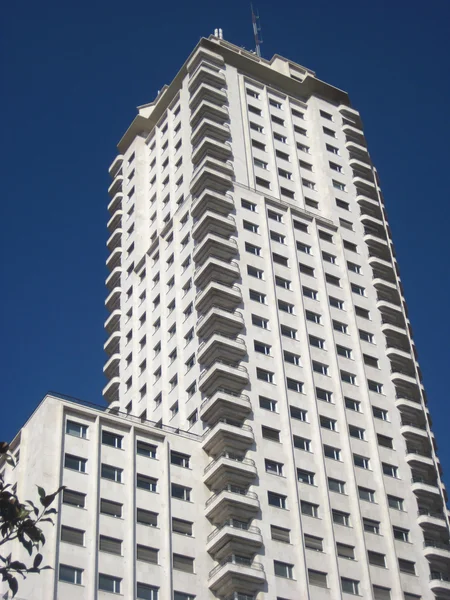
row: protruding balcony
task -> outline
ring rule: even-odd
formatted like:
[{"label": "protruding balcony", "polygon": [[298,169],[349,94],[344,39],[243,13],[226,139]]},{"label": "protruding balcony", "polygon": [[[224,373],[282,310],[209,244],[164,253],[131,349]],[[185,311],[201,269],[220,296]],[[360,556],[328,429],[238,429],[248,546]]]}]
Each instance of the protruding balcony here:
[{"label": "protruding balcony", "polygon": [[247,369],[241,365],[236,367],[225,362],[216,361],[207,368],[200,374],[199,381],[199,388],[201,392],[207,395],[212,395],[220,388],[228,388],[235,392],[242,392],[243,388],[249,383],[249,377]]},{"label": "protruding balcony", "polygon": [[211,281],[219,281],[226,285],[231,285],[240,279],[240,271],[238,263],[234,261],[227,262],[214,257],[211,257],[206,260],[204,264],[197,268],[194,273],[194,284],[198,287],[204,287]]},{"label": "protruding balcony", "polygon": [[236,230],[236,226],[235,219],[230,216],[226,216],[210,211],[206,211],[194,224],[192,231],[192,235],[195,240],[200,241],[209,233],[218,235],[224,237],[233,234]]},{"label": "protruding balcony", "polygon": [[120,287],[115,287],[110,293],[107,297],[105,301],[105,305],[108,311],[111,312],[119,308],[120,308],[120,301],[122,290]]},{"label": "protruding balcony", "polygon": [[254,436],[252,428],[248,425],[242,425],[235,421],[220,420],[209,430],[203,435],[202,448],[207,454],[216,456],[223,453],[231,448],[235,451],[245,451],[254,444]]},{"label": "protruding balcony", "polygon": [[205,505],[205,515],[212,523],[216,524],[221,523],[228,519],[233,518],[245,521],[255,517],[260,512],[260,506],[257,494],[235,486],[227,486],[227,487],[211,496],[207,501]]},{"label": "protruding balcony", "polygon": [[122,257],[122,249],[123,248],[119,247],[112,251],[106,261],[106,265],[109,271],[111,271],[115,268],[121,265]]},{"label": "protruding balcony", "polygon": [[123,178],[122,172],[120,171],[115,177],[108,189],[108,193],[111,198],[113,198],[117,193],[122,192]]},{"label": "protruding balcony", "polygon": [[406,327],[400,327],[391,323],[390,321],[384,320],[382,317],[382,322],[381,329],[386,337],[398,338],[406,336]]},{"label": "protruding balcony", "polygon": [[379,273],[383,277],[387,279],[387,281],[396,282],[394,267],[390,259],[386,260],[378,256],[369,255],[368,262],[374,271]]},{"label": "protruding balcony", "polygon": [[108,239],[107,242],[107,246],[110,251],[111,252],[115,250],[117,248],[121,247],[123,230],[121,228],[117,228]]},{"label": "protruding balcony", "polygon": [[196,219],[200,217],[205,211],[211,211],[219,213],[223,215],[228,215],[234,208],[234,202],[230,193],[221,193],[207,189],[206,189],[197,197],[193,200],[191,208],[191,215]]},{"label": "protruding balcony", "polygon": [[110,335],[110,336],[104,345],[104,351],[110,356],[115,353],[119,351],[120,344],[121,334],[120,332],[115,332]]},{"label": "protruding balcony", "polygon": [[368,151],[366,147],[358,143],[353,139],[347,138],[345,145],[349,153],[362,156],[361,157],[361,158],[365,158],[366,160],[370,160]]},{"label": "protruding balcony", "polygon": [[419,508],[418,515],[418,522],[421,527],[426,531],[434,532],[439,533],[444,531],[447,532],[447,522],[444,514],[442,511],[432,510],[423,507]]},{"label": "protruding balcony", "polygon": [[226,87],[226,80],[223,71],[217,70],[211,66],[201,63],[197,68],[190,76],[188,85],[189,93],[194,94],[201,84],[206,83],[212,86],[220,89]]},{"label": "protruding balcony", "polygon": [[120,382],[120,377],[113,377],[103,389],[102,394],[106,401],[109,403],[117,400]]},{"label": "protruding balcony", "polygon": [[252,409],[251,403],[249,397],[245,395],[235,393],[229,390],[223,389],[219,389],[210,397],[203,401],[200,407],[200,417],[203,421],[211,426],[219,421],[234,419],[240,421],[245,419],[251,413]]},{"label": "protruding balcony", "polygon": [[357,110],[347,105],[339,105],[338,110],[341,114],[344,119],[354,122],[355,126],[362,130],[362,122],[360,114]]},{"label": "protruding balcony", "polygon": [[122,210],[117,210],[112,216],[108,222],[107,225],[108,230],[112,233],[120,226],[122,222],[123,212]]},{"label": "protruding balcony", "polygon": [[191,110],[195,110],[199,103],[205,100],[212,102],[221,106],[228,103],[227,93],[225,88],[219,88],[210,85],[206,83],[202,83],[197,89],[195,93],[191,97],[189,101],[189,105]]},{"label": "protruding balcony", "polygon": [[412,359],[412,355],[410,351],[406,351],[403,347],[398,346],[391,342],[387,343],[385,351],[386,355],[390,360],[395,361],[400,364],[403,360],[405,365],[408,364],[408,366],[413,364]]},{"label": "protruding balcony", "polygon": [[[423,414],[423,406],[420,400],[420,393],[417,398],[405,396],[397,395],[396,398],[396,406],[400,411],[402,415],[415,415],[415,418],[421,417]],[[410,420],[409,416],[406,420]]]},{"label": "protruding balcony", "polygon": [[391,371],[390,377],[396,388],[408,389],[409,390],[419,385],[415,376],[413,376],[408,372],[404,371],[401,367],[395,366]]},{"label": "protruding balcony", "polygon": [[193,57],[189,61],[187,64],[187,70],[189,74],[194,73],[200,64],[204,63],[211,64],[213,68],[221,68],[224,64],[224,60],[222,56],[211,51],[204,47],[200,47],[195,53]]},{"label": "protruding balcony", "polygon": [[362,190],[357,190],[357,195],[356,200],[362,212],[364,209],[376,211],[381,211],[381,207],[378,199],[373,197],[373,194],[367,194]]},{"label": "protruding balcony", "polygon": [[209,283],[207,287],[198,293],[195,299],[195,308],[204,313],[211,309],[214,305],[225,309],[226,310],[234,310],[242,301],[242,294],[240,288],[236,286],[230,287],[214,281]]},{"label": "protruding balcony", "polygon": [[204,136],[192,152],[192,161],[194,168],[207,156],[220,161],[226,161],[232,159],[232,151],[231,144],[227,141],[222,141],[216,140],[209,136]]},{"label": "protruding balcony", "polygon": [[120,326],[120,320],[122,312],[120,309],[115,309],[109,316],[105,322],[104,326],[106,330],[111,335],[114,331],[118,331]]},{"label": "protruding balcony", "polygon": [[204,472],[203,483],[213,490],[218,490],[230,485],[247,488],[256,477],[257,473],[255,462],[251,459],[246,458],[242,455],[226,451],[207,465]]},{"label": "protruding balcony", "polygon": [[372,214],[365,213],[360,215],[360,220],[367,228],[372,229],[378,235],[384,239],[388,238],[387,237],[387,232],[386,232],[383,220],[372,215]]},{"label": "protruding balcony", "polygon": [[198,146],[204,137],[208,137],[223,143],[231,139],[231,134],[229,125],[226,123],[219,123],[211,119],[205,118],[200,120],[191,132],[191,143],[194,151],[196,151]]},{"label": "protruding balcony", "polygon": [[430,473],[434,472],[435,465],[430,450],[415,448],[408,448],[407,453],[405,458],[410,467],[413,468],[424,470],[430,469]]},{"label": "protruding balcony", "polygon": [[110,274],[107,278],[105,283],[107,287],[110,291],[120,285],[120,283],[122,272],[122,268],[120,267],[116,267]]},{"label": "protruding balcony", "polygon": [[349,124],[344,124],[342,127],[342,132],[346,135],[347,143],[352,141],[364,147],[367,146],[365,138],[361,130]]},{"label": "protruding balcony", "polygon": [[107,209],[108,207],[108,210],[111,215],[118,210],[122,208],[123,196],[122,192],[118,192],[112,199],[109,203]]},{"label": "protruding balcony", "polygon": [[429,436],[425,424],[421,423],[418,421],[410,421],[402,419],[401,424],[401,432],[404,437],[413,441],[417,441],[419,443],[422,441],[429,441]]},{"label": "protruding balcony", "polygon": [[430,574],[430,589],[435,595],[439,597],[439,600],[446,600],[450,599],[450,577],[449,573],[445,572],[437,572],[435,571]]},{"label": "protruding balcony", "polygon": [[231,164],[223,162],[207,157],[196,167],[196,171],[193,175],[190,185],[190,190],[192,195],[200,195],[206,188],[213,189],[224,192],[232,188],[233,184],[234,172]]},{"label": "protruding balcony", "polygon": [[220,561],[225,556],[231,553],[238,552],[245,555],[254,555],[261,547],[263,543],[261,531],[258,527],[250,526],[244,522],[231,519],[212,531],[208,536],[206,547],[207,552],[216,560]]},{"label": "protruding balcony", "polygon": [[198,363],[203,365],[207,368],[213,363],[219,360],[224,360],[227,364],[231,364],[235,365],[241,361],[247,353],[245,341],[241,338],[235,338],[224,336],[220,334],[213,334],[209,339],[200,345],[197,354],[197,359]]},{"label": "protruding balcony", "polygon": [[238,248],[236,240],[222,237],[216,234],[210,234],[206,235],[201,242],[195,245],[193,253],[193,259],[197,265],[202,265],[208,258],[213,257],[226,261],[230,261],[238,252]]},{"label": "protruding balcony", "polygon": [[113,179],[122,166],[124,157],[122,157],[124,156],[120,154],[115,157],[108,170],[109,174]]},{"label": "protruding balcony", "polygon": [[236,555],[232,555],[227,557],[209,573],[209,578],[208,587],[212,591],[219,597],[228,595],[238,590],[248,593],[254,593],[260,589],[264,584],[266,580],[265,573],[262,564],[254,562],[249,558]]},{"label": "protruding balcony", "polygon": [[390,255],[389,250],[390,246],[387,240],[381,238],[377,235],[371,230],[365,229],[364,236],[364,241],[368,246],[372,255],[375,255],[387,259]]},{"label": "protruding balcony", "polygon": [[228,311],[216,306],[210,309],[207,314],[201,316],[197,323],[197,336],[201,338],[209,338],[214,332],[227,336],[236,336],[244,327],[244,320],[242,314],[238,311]]},{"label": "protruding balcony", "polygon": [[419,475],[413,475],[411,480],[412,486],[412,490],[418,498],[422,498],[426,501],[427,500],[431,501],[441,497],[440,490],[435,479],[427,479]]},{"label": "protruding balcony", "polygon": [[218,105],[217,103],[211,102],[204,98],[191,113],[190,122],[192,128],[195,128],[198,123],[203,119],[206,118],[221,124],[225,122],[229,121],[229,112],[226,105]]},{"label": "protruding balcony", "polygon": [[103,371],[104,374],[108,379],[112,379],[119,376],[120,354],[115,352],[109,359],[104,366]]}]

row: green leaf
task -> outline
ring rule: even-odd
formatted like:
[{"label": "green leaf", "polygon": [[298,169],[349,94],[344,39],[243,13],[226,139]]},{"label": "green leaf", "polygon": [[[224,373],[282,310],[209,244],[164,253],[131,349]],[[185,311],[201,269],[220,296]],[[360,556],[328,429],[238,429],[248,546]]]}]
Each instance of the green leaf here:
[{"label": "green leaf", "polygon": [[37,486],[38,492],[41,502],[41,504],[43,499],[46,495],[44,488]]}]

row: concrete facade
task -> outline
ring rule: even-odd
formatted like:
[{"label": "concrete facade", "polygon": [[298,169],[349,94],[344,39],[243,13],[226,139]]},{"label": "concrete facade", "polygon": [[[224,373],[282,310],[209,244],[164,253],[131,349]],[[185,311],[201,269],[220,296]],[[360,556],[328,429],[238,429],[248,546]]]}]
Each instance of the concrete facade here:
[{"label": "concrete facade", "polygon": [[[106,412],[48,396],[16,440],[22,456],[16,473],[21,497],[35,479],[51,489],[61,483],[87,496],[84,509],[62,503],[58,525],[50,536],[56,575],[45,573],[27,597],[27,582],[20,589],[25,598],[106,598],[112,594],[98,589],[107,586],[128,598],[259,600],[340,599],[356,595],[377,600],[450,598],[450,555],[447,498],[379,182],[367,148],[359,113],[351,107],[347,94],[317,79],[313,72],[276,55],[270,62],[215,37],[201,40],[171,84],[140,111],[119,144],[119,154],[111,166],[108,277],[105,399],[109,406]],[[22,459],[33,437],[49,428],[44,444],[44,466],[37,461],[30,479],[28,458]],[[83,546],[58,541],[64,525],[83,530]],[[59,564],[82,569],[75,583],[58,582]],[[122,505],[120,518],[101,514],[101,498]],[[158,513],[154,528],[137,523],[137,508]],[[85,474],[64,466],[67,455],[87,460]],[[121,483],[102,478],[102,464],[121,469]],[[86,438],[73,436],[78,427],[68,420],[86,426]],[[120,437],[120,448],[112,447],[109,433]],[[155,457],[144,456],[148,444],[155,446]],[[78,534],[64,529],[66,539]]]}]

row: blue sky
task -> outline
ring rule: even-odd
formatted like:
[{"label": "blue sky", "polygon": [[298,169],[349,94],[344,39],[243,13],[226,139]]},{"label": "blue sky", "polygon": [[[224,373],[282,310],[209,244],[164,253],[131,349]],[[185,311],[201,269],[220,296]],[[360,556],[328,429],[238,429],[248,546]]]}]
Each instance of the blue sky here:
[{"label": "blue sky", "polygon": [[[105,277],[108,167],[115,155],[115,145],[135,114],[135,106],[153,100],[159,88],[171,80],[200,37],[222,26],[226,40],[252,49],[253,43],[249,3],[240,1],[151,3],[147,0],[72,2],[7,2],[3,10],[3,103],[1,279],[4,283],[2,298],[2,358],[0,439],[10,439],[50,388],[97,403],[102,403]],[[449,74],[450,4],[444,0],[423,2],[401,0],[286,2],[258,1],[263,31],[263,55],[268,59],[276,52],[316,71],[318,77],[350,92],[353,104],[362,114],[371,155],[379,171],[435,429],[444,468],[450,473],[450,407],[447,378],[450,332],[448,246],[449,197],[445,177],[449,170]]]}]

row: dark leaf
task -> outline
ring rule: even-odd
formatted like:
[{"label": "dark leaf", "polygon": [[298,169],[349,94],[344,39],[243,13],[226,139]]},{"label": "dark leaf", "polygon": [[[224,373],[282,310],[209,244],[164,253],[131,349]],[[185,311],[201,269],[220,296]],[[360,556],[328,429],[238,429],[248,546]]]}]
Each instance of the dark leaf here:
[{"label": "dark leaf", "polygon": [[22,544],[25,548],[30,556],[31,556],[33,548],[33,545],[31,541],[29,540],[22,539]]},{"label": "dark leaf", "polygon": [[45,515],[56,514],[57,514],[57,510],[54,508],[48,508],[50,509],[46,509],[44,513]]},{"label": "dark leaf", "polygon": [[39,567],[43,559],[43,557],[39,552],[35,557],[33,563],[33,568],[35,568]]},{"label": "dark leaf", "polygon": [[11,569],[20,571],[21,570],[26,570],[26,568],[27,568],[25,564],[19,561],[12,561],[9,566],[10,568]]},{"label": "dark leaf", "polygon": [[41,502],[41,504],[43,499],[46,496],[44,488],[37,486],[38,492]]},{"label": "dark leaf", "polygon": [[11,577],[9,578],[8,579],[8,583],[11,591],[13,595],[13,597],[15,596],[18,590],[18,583],[16,578],[15,577]]},{"label": "dark leaf", "polygon": [[46,507],[50,506],[56,497],[65,487],[66,486],[61,486],[58,490],[51,494],[46,496],[43,498],[41,498],[41,502],[44,507]]}]

